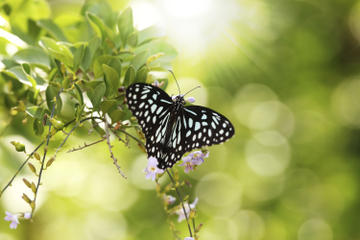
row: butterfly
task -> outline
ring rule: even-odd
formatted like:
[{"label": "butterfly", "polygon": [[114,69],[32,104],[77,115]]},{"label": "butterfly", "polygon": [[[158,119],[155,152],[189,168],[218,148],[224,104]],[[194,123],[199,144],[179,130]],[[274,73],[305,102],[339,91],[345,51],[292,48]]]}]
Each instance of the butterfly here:
[{"label": "butterfly", "polygon": [[141,127],[146,139],[146,150],[149,158],[154,156],[158,161],[158,168],[162,169],[171,168],[176,162],[180,160],[184,153],[188,152],[194,149],[221,143],[231,138],[234,134],[234,128],[230,121],[224,116],[211,109],[201,106],[192,105],[190,106],[185,106],[184,95],[179,95],[172,98],[163,90],[150,84],[142,83],[133,83],[126,90],[126,100],[129,108]]}]

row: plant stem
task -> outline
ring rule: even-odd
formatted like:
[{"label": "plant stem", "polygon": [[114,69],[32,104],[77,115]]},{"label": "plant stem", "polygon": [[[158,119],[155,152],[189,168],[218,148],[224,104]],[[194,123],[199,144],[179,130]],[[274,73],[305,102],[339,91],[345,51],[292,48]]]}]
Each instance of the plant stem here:
[{"label": "plant stem", "polygon": [[177,186],[176,188],[176,183],[172,176],[168,170],[167,168],[166,170],[167,174],[168,174],[170,179],[172,182],[178,197],[181,203],[182,207],[186,220],[190,236],[191,237],[193,236],[192,233],[191,227],[189,221],[189,219],[187,213],[185,209],[184,203],[179,191],[178,190]]},{"label": "plant stem", "polygon": [[11,185],[15,178],[19,173],[22,169],[27,163],[36,151],[43,145],[45,141],[42,141],[28,156],[27,158],[21,165],[11,179],[3,189],[1,190],[0,197],[0,199],[2,195],[9,186]]}]

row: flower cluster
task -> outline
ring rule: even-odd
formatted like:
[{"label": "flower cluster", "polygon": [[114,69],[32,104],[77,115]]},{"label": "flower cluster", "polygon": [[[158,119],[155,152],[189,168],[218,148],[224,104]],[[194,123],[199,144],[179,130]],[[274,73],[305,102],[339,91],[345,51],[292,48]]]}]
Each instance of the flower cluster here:
[{"label": "flower cluster", "polygon": [[200,165],[204,162],[204,158],[206,158],[209,156],[209,152],[205,153],[204,153],[201,151],[196,151],[189,154],[182,159],[183,163],[178,166],[183,166],[186,168],[184,169],[185,173],[187,173],[194,170],[196,167],[196,166]]}]

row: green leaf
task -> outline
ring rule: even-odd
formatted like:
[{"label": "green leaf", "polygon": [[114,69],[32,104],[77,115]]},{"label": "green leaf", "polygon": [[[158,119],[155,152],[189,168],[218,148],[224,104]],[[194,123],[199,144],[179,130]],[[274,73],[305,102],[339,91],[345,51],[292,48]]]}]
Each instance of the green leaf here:
[{"label": "green leaf", "polygon": [[92,13],[88,12],[86,15],[92,28],[97,36],[104,40],[106,36],[107,37],[111,40],[113,40],[113,31],[106,26],[102,19]]},{"label": "green leaf", "polygon": [[34,88],[35,91],[41,91],[45,89],[46,83],[39,77],[35,77],[35,78],[25,72],[23,66],[16,66],[4,71],[4,73],[8,74],[11,76],[15,77],[17,80],[26,85]]},{"label": "green leaf", "polygon": [[77,99],[80,104],[83,105],[84,103],[83,99],[83,95],[80,87],[75,83],[74,84],[75,88],[74,91]]},{"label": "green leaf", "polygon": [[135,82],[141,82],[145,83],[146,82],[148,70],[146,66],[144,66],[138,70],[136,74]]},{"label": "green leaf", "polygon": [[120,78],[116,70],[105,64],[102,64],[102,68],[104,72],[105,78],[106,87],[106,91],[105,95],[109,97],[112,97],[116,95],[120,84]]},{"label": "green leaf", "polygon": [[44,132],[44,127],[41,120],[37,119],[34,119],[33,126],[34,133],[39,136],[40,135]]},{"label": "green leaf", "polygon": [[101,43],[100,39],[96,37],[95,37],[91,39],[85,49],[84,57],[83,58],[80,66],[84,72],[85,71],[88,70],[88,69],[91,65],[93,61],[94,56],[99,47]]},{"label": "green leaf", "polygon": [[131,62],[131,65],[137,70],[141,67],[146,64],[147,59],[149,55],[147,51],[144,51],[140,53],[135,56]]},{"label": "green leaf", "polygon": [[121,45],[125,46],[127,42],[127,40],[130,34],[134,31],[133,22],[133,17],[132,10],[131,8],[127,8],[126,10],[122,12],[123,13],[119,16],[118,23],[118,27],[120,34],[122,43],[124,43]]},{"label": "green leaf", "polygon": [[104,100],[101,104],[100,108],[103,113],[109,113],[116,109],[119,105],[119,103],[115,100],[111,99],[113,100]]},{"label": "green leaf", "polygon": [[144,29],[138,32],[137,37],[137,41],[139,45],[141,45],[163,36],[164,36],[164,32],[159,28],[155,26],[151,26],[149,27]]},{"label": "green leaf", "polygon": [[135,71],[134,67],[130,65],[127,71],[126,72],[123,84],[125,86],[127,86],[134,82],[135,78]]},{"label": "green leaf", "polygon": [[[95,109],[98,109],[99,105],[101,102],[101,100],[105,93],[106,89],[105,83],[102,81],[97,81],[96,80],[97,84],[94,88],[89,88],[87,92],[87,96],[88,96],[92,104]],[[91,81],[94,82],[96,81]]]},{"label": "green leaf", "polygon": [[54,58],[59,60],[61,62],[70,67],[72,67],[74,62],[74,58],[72,53],[68,47],[64,42],[57,42],[54,40],[46,37],[42,37],[40,41],[40,46],[47,50],[50,55]]},{"label": "green leaf", "polygon": [[67,39],[63,32],[62,31],[53,21],[54,20],[48,19],[43,19],[38,21],[37,22],[37,23],[40,27],[44,29],[52,36],[56,39],[60,41],[67,41]]},{"label": "green leaf", "polygon": [[44,108],[37,106],[30,106],[26,108],[25,112],[30,116],[33,118],[40,120],[42,120],[44,115],[46,112]]},{"label": "green leaf", "polygon": [[50,60],[47,54],[45,53],[43,49],[36,47],[32,47],[31,45],[31,47],[24,49],[19,50],[13,57],[13,59],[20,63],[26,63],[44,66],[45,67],[49,69],[50,67]]},{"label": "green leaf", "polygon": [[74,57],[73,70],[76,72],[82,62],[83,59],[85,55],[87,46],[87,43],[80,42],[75,44],[74,45]]},{"label": "green leaf", "polygon": [[46,100],[48,107],[48,108],[51,113],[54,105],[55,102],[56,104],[55,109],[57,114],[60,114],[62,106],[62,101],[58,93],[59,91],[60,90],[56,87],[51,85],[49,85],[46,90],[45,94],[46,96]]},{"label": "green leaf", "polygon": [[93,67],[95,78],[99,78],[103,76],[104,74],[102,64],[105,64],[111,67],[116,70],[119,76],[121,75],[121,61],[119,57],[117,56],[106,55],[102,55],[95,59]]}]

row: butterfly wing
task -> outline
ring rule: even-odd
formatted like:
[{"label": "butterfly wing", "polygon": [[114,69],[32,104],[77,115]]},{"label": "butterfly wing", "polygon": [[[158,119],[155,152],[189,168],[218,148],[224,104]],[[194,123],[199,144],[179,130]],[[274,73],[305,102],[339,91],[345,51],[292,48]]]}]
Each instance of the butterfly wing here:
[{"label": "butterfly wing", "polygon": [[183,116],[183,130],[182,134],[184,141],[185,151],[190,151],[196,148],[199,148],[203,146],[210,146],[214,144],[219,144],[231,138],[234,134],[234,128],[230,121],[226,117],[221,114],[214,111],[208,108],[200,106],[188,106],[184,107]]},{"label": "butterfly wing", "polygon": [[147,141],[147,142],[155,140],[151,138],[155,130],[158,128],[162,118],[169,113],[170,108],[173,102],[169,95],[161,89],[148,84],[142,83],[134,83],[127,88],[126,93],[126,97],[128,106],[132,113],[137,119],[141,127]]},{"label": "butterfly wing", "polygon": [[[171,156],[181,158],[183,154],[172,155],[176,151],[172,148],[171,137],[169,143],[164,143],[165,135],[169,128],[174,127],[169,125],[169,121],[171,117],[171,111],[173,102],[169,95],[160,88],[148,84],[140,83],[134,83],[127,88],[126,93],[127,104],[132,113],[137,119],[141,127],[146,139],[146,145],[145,145],[148,157],[156,157],[158,161],[158,168],[164,169],[173,165],[176,161],[170,160]],[[176,125],[175,128],[179,128]]]}]

